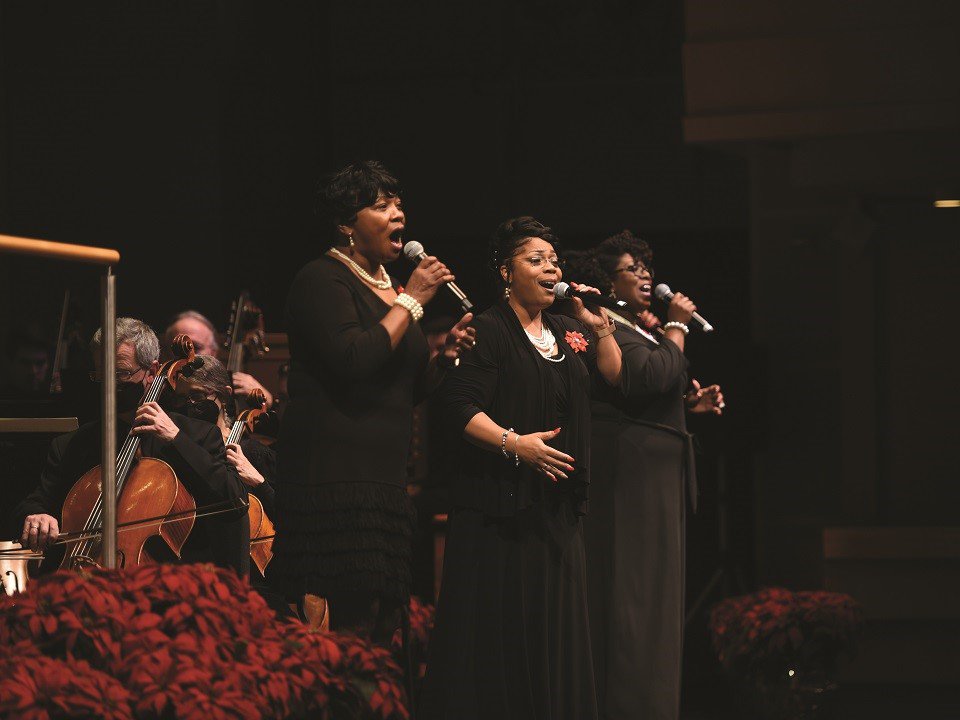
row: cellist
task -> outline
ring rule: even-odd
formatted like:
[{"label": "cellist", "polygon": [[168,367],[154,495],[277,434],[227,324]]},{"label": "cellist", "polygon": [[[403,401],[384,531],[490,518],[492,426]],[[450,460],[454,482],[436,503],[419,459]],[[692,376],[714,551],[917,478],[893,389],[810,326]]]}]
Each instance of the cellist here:
[{"label": "cellist", "polygon": [[[129,431],[141,437],[141,457],[157,458],[168,463],[199,506],[230,502],[238,505],[240,509],[198,518],[181,552],[183,562],[209,562],[234,569],[243,577],[249,572],[249,526],[244,508],[247,490],[234,468],[228,464],[219,430],[212,424],[175,413],[167,413],[156,403],[139,404],[159,369],[159,341],[153,330],[138,319],[116,318],[116,368],[119,447]],[[13,514],[22,546],[42,550],[56,540],[60,532],[58,519],[64,499],[75,482],[86,472],[101,462],[101,426],[98,419],[52,441],[38,487],[18,505]],[[101,333],[98,329],[91,343],[95,368],[91,380],[102,380]],[[152,558],[163,561],[175,561],[175,557],[162,542],[153,543],[153,537],[146,547]],[[50,552],[40,570],[55,569],[59,564],[59,553]]]}]

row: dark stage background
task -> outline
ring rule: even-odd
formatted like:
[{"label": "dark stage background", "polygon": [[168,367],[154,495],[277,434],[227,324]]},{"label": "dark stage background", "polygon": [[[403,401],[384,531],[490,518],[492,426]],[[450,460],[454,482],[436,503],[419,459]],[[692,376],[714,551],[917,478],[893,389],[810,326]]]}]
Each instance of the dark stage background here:
[{"label": "dark stage background", "polygon": [[[295,271],[323,249],[312,206],[316,177],[355,158],[381,158],[404,183],[409,239],[417,239],[455,269],[459,283],[480,306],[493,300],[485,263],[487,238],[502,219],[528,213],[556,228],[566,248],[586,247],[625,227],[635,230],[655,247],[657,277],[691,295],[719,330],[690,342],[695,377],[723,385],[729,408],[723,419],[694,422],[704,450],[700,464],[703,508],[690,527],[690,601],[698,597],[723,559],[739,569],[742,585],[726,575],[704,607],[728,593],[774,583],[800,589],[830,586],[857,594],[871,617],[863,658],[846,672],[852,686],[950,687],[959,682],[960,558],[956,530],[960,493],[953,373],[958,346],[952,324],[960,210],[932,210],[933,195],[958,187],[960,12],[944,3],[885,0],[851,3],[738,0],[442,3],[50,2],[0,1],[0,233],[118,248],[118,313],[142,317],[160,331],[176,311],[194,307],[225,329],[231,299],[247,287],[264,310],[268,331],[281,331],[285,292]],[[97,275],[87,268],[0,255],[0,343],[25,322],[54,338],[63,289],[70,285],[87,334],[97,326]],[[687,711],[716,706],[717,678],[701,612],[689,626]],[[719,473],[729,488],[729,558],[717,551]],[[922,530],[908,553],[897,531]],[[431,311],[454,311],[444,298]]]}]

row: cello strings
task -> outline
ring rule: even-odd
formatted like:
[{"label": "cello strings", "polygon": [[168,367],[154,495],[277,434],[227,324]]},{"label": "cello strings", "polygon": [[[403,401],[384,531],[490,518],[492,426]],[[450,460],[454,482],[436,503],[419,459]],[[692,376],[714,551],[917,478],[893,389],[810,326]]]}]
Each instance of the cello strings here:
[{"label": "cello strings", "polygon": [[[125,480],[140,443],[139,436],[128,434],[117,459],[116,483],[117,487],[116,498],[120,497]],[[102,479],[101,490],[98,494],[87,520],[83,527],[83,531],[90,531],[101,525],[103,506]],[[162,375],[158,375],[149,388],[141,404],[156,401],[162,391],[166,377]],[[75,545],[73,550],[69,553],[69,557],[74,557],[78,555],[93,557],[94,539],[87,539]]]}]

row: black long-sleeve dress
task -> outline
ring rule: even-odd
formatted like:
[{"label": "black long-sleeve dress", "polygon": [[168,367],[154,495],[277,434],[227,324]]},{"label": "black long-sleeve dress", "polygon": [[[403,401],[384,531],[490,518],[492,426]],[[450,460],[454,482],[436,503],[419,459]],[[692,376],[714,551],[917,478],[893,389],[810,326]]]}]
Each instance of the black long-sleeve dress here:
[{"label": "black long-sleeve dress", "polygon": [[[151,435],[142,436],[140,446],[141,456],[163,460],[168,463],[199,506],[228,501],[237,502],[239,510],[198,518],[182,550],[180,559],[185,562],[210,562],[235,569],[243,578],[249,573],[249,522],[241,501],[246,501],[247,490],[233,468],[226,461],[224,446],[219,429],[212,424],[174,413],[168,414],[180,431],[172,442],[166,443]],[[90,469],[100,464],[101,450],[101,425],[98,421],[83,425],[75,431],[55,438],[51,445],[38,487],[19,504],[12,514],[17,526],[13,531],[19,536],[26,515],[45,513],[59,518],[65,497],[76,481]],[[159,538],[150,538],[146,549],[154,559],[172,561],[174,556]],[[55,549],[47,552],[42,569],[55,569],[63,555]],[[129,432],[129,425],[118,423],[118,448]]]},{"label": "black long-sleeve dress", "polygon": [[600,714],[605,719],[677,720],[679,709],[684,607],[684,533],[685,495],[695,502],[696,492],[690,437],[686,430],[682,396],[687,383],[687,360],[678,347],[668,339],[654,340],[619,322],[615,334],[623,355],[623,381],[617,393],[595,382],[593,397],[591,514],[584,521],[590,616]]},{"label": "black long-sleeve dress", "polygon": [[[544,322],[556,337],[563,361],[546,360],[530,343],[514,311],[502,302],[476,318],[477,345],[446,378],[437,400],[459,445],[457,473],[450,483],[451,507],[442,585],[419,718],[582,720],[597,718],[585,592],[584,551],[580,518],[586,511],[589,484],[590,370],[596,363],[596,338],[576,320],[543,314]],[[472,417],[480,412],[520,434],[562,428],[562,432],[549,443],[574,457],[577,470],[556,484],[499,453],[480,449],[463,440],[463,430]],[[589,342],[586,352],[573,350],[566,333],[579,333]]]},{"label": "black long-sleeve dress", "polygon": [[[306,265],[295,278],[287,300],[286,320],[291,356],[289,383],[290,400],[282,420],[275,501],[276,506],[274,556],[267,573],[269,581],[293,600],[308,592],[328,599],[354,594],[401,606],[408,601],[411,578],[410,562],[413,510],[405,488],[413,406],[422,397],[429,350],[419,325],[411,324],[396,348],[391,348],[388,331],[379,323],[391,308],[341,262],[325,255]],[[334,601],[330,620],[337,624],[338,612]]]}]

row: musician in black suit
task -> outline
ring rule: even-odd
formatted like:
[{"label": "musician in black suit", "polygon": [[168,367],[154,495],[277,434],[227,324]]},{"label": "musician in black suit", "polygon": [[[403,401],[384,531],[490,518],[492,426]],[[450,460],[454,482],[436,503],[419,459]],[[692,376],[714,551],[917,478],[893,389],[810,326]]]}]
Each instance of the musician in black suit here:
[{"label": "musician in black suit", "polygon": [[[141,437],[140,453],[145,457],[160,459],[168,463],[199,506],[231,503],[237,508],[197,520],[182,550],[181,559],[186,562],[210,562],[234,569],[244,577],[249,572],[249,527],[245,507],[247,491],[234,469],[227,463],[222,439],[215,425],[174,413],[167,413],[156,403],[139,404],[159,369],[159,342],[153,330],[139,320],[119,317],[116,322],[116,354],[118,433],[118,448],[130,431]],[[51,445],[37,488],[17,506],[12,515],[23,546],[43,550],[60,535],[59,516],[65,498],[72,486],[84,473],[101,463],[101,423],[96,421],[55,439]],[[156,560],[176,560],[173,554],[159,538],[150,538],[146,551]],[[91,342],[96,368],[93,379],[101,378],[100,357],[101,333],[99,329]],[[44,566],[53,569],[59,564],[59,553],[48,553]]]}]

